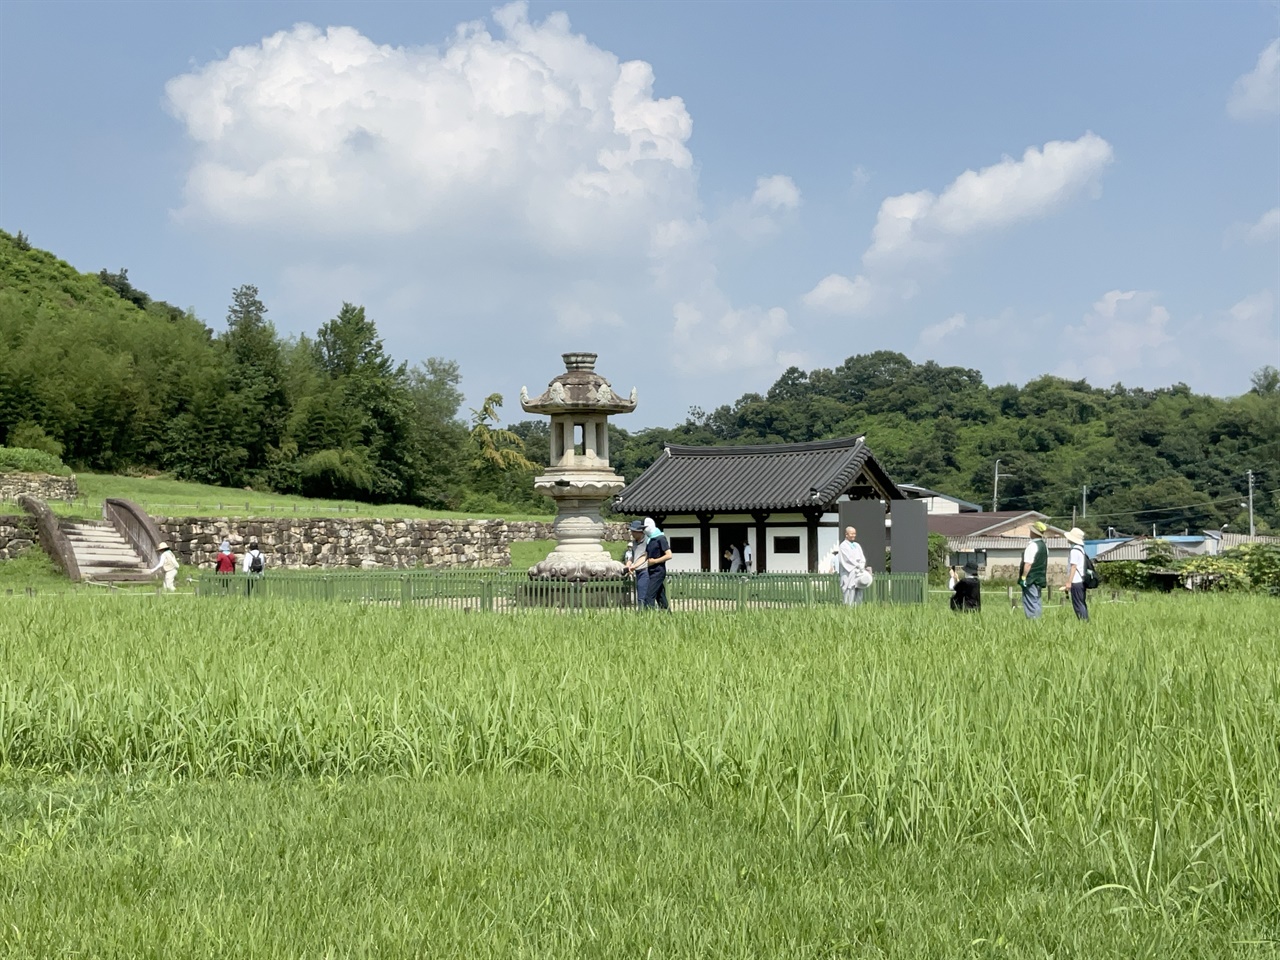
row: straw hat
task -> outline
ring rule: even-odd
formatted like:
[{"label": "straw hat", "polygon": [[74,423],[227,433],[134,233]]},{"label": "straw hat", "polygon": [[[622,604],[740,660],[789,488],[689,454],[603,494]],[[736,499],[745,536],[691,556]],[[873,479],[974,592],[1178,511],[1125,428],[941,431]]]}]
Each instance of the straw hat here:
[{"label": "straw hat", "polygon": [[1045,537],[1048,529],[1047,525],[1042,521],[1037,521],[1032,524],[1030,532],[1032,536],[1041,538]]},{"label": "straw hat", "polygon": [[171,549],[169,545],[166,541],[162,541],[157,544],[156,551],[163,551]]},{"label": "straw hat", "polygon": [[1085,538],[1084,531],[1080,528],[1074,527],[1066,533],[1065,538],[1071,543],[1077,545],[1083,545]]}]

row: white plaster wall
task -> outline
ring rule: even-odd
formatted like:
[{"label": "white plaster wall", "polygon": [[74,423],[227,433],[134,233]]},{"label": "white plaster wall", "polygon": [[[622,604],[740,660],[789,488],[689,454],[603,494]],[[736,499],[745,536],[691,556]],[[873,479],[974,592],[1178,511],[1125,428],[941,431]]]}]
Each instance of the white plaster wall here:
[{"label": "white plaster wall", "polygon": [[[769,526],[766,531],[768,542],[767,571],[779,573],[794,572],[806,572],[808,567],[808,532],[805,526]],[[800,550],[798,554],[779,554],[774,551],[775,537],[799,536]]]},{"label": "white plaster wall", "polygon": [[924,498],[926,505],[926,512],[929,514],[957,514],[961,511],[959,504],[953,501],[935,497]]},{"label": "white plaster wall", "polygon": [[693,546],[693,553],[674,553],[667,566],[668,570],[674,572],[697,572],[701,570],[700,531],[698,527],[674,527],[669,524],[662,528],[669,540],[676,537],[687,537],[692,538]]}]

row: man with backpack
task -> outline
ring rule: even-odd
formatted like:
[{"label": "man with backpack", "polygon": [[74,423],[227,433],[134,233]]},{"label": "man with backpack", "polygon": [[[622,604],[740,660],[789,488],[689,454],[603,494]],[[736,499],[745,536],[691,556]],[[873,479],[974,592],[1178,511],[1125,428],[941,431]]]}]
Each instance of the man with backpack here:
[{"label": "man with backpack", "polygon": [[1088,621],[1089,617],[1086,599],[1086,590],[1097,586],[1097,578],[1092,562],[1087,556],[1084,550],[1084,533],[1079,527],[1074,527],[1065,535],[1071,546],[1069,555],[1067,583],[1060,589],[1069,593],[1074,611],[1079,620]]},{"label": "man with backpack", "polygon": [[265,558],[260,550],[258,542],[252,541],[245,555],[242,568],[244,573],[254,576],[262,576],[265,566]]}]

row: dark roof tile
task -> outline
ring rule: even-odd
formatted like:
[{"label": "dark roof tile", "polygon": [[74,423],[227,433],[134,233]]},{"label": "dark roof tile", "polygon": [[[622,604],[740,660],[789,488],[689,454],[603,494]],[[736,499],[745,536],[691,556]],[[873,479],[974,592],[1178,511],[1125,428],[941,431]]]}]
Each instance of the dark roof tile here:
[{"label": "dark roof tile", "polygon": [[645,472],[621,492],[613,509],[630,514],[654,513],[731,512],[829,507],[848,490],[863,469],[893,500],[903,497],[860,437],[806,443],[708,447],[668,445],[660,457]]}]

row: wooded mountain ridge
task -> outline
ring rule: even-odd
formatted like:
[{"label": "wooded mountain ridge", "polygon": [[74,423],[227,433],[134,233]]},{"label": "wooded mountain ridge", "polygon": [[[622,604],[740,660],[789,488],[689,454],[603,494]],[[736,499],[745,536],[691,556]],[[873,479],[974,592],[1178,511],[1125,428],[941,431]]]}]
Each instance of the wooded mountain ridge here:
[{"label": "wooded mountain ridge", "polygon": [[[549,503],[532,492],[531,478],[549,454],[547,422],[525,420],[501,428],[497,393],[463,418],[460,366],[452,360],[430,357],[411,366],[390,357],[363,307],[346,303],[311,336],[280,337],[253,285],[234,290],[223,330],[133,287],[126,270],[85,274],[17,236],[0,231],[0,445],[44,448],[79,468],[115,472],[162,471],[181,479],[318,496],[474,510],[549,510]],[[653,461],[666,443],[717,444],[792,442],[861,434],[893,477],[991,507],[995,460],[1000,459],[1000,509],[1033,508],[1066,520],[1086,500],[1087,529],[1169,533],[1204,527],[1247,529],[1247,472],[1253,470],[1258,531],[1280,529],[1280,373],[1268,365],[1253,374],[1251,390],[1233,399],[1195,394],[1182,383],[1154,390],[1090,385],[1045,374],[1023,385],[986,385],[979,370],[912,361],[899,352],[877,351],[812,371],[789,368],[764,394],[748,393],[710,412],[694,408],[682,424],[630,432],[612,425],[610,442],[613,464],[630,481]]]}]

